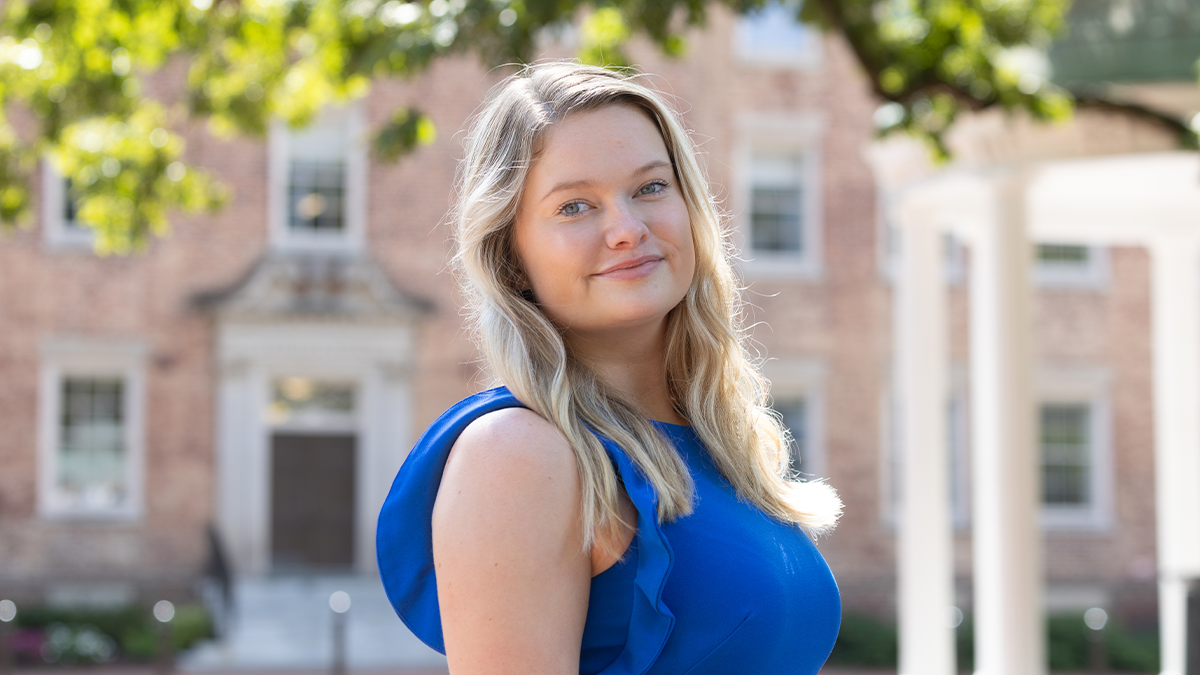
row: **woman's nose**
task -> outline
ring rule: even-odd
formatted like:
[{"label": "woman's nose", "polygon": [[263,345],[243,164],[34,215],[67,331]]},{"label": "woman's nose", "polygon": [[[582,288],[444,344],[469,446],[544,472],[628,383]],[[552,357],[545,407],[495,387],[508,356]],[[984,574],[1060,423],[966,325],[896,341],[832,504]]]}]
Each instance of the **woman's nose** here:
[{"label": "woman's nose", "polygon": [[605,225],[606,229],[605,236],[607,245],[611,248],[634,248],[649,236],[649,230],[645,223],[628,203],[622,203],[609,210]]}]

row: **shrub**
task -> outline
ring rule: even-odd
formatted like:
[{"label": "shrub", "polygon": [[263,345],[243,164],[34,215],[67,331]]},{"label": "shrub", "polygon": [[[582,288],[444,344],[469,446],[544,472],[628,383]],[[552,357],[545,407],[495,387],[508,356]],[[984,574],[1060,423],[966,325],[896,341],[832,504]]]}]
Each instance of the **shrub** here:
[{"label": "shrub", "polygon": [[[20,659],[26,663],[38,659],[53,663],[104,663],[119,657],[126,660],[143,661],[153,659],[159,651],[160,624],[155,620],[149,608],[130,606],[113,609],[69,609],[49,607],[21,608],[16,621],[25,648],[16,650]],[[197,641],[212,636],[211,620],[202,605],[189,604],[178,607],[170,626],[173,649],[178,650],[186,649]]]},{"label": "shrub", "polygon": [[[859,615],[849,614],[843,617],[840,631],[829,660],[830,664],[844,666],[897,667],[897,632],[894,624]],[[1087,670],[1090,666],[1090,650],[1089,631],[1079,614],[1049,616],[1046,621],[1048,662],[1051,670]],[[1109,667],[1115,670],[1156,673],[1159,669],[1158,637],[1156,632],[1131,632],[1111,620],[1103,633]],[[967,616],[957,630],[958,670],[974,670],[974,630],[972,618]]]}]

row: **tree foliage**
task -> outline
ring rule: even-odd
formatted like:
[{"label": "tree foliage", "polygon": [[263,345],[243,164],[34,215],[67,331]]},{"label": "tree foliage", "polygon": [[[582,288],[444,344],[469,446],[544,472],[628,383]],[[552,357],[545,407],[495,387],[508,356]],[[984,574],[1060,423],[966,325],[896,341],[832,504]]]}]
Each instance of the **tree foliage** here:
[{"label": "tree foliage", "polygon": [[[683,54],[687,29],[703,25],[714,5],[742,13],[759,11],[767,0],[251,0],[7,0],[0,29],[0,223],[9,226],[29,217],[31,172],[39,157],[48,156],[72,187],[81,219],[96,229],[98,251],[126,252],[144,245],[149,235],[166,232],[169,211],[217,209],[229,196],[207,171],[184,162],[184,142],[177,132],[188,120],[205,119],[214,133],[263,135],[274,118],[302,127],[324,106],[364,96],[376,78],[412,78],[440,56],[469,51],[489,65],[527,61],[544,35],[579,21],[582,60],[620,66],[627,60],[623,47],[632,36],[644,36],[670,56]],[[999,107],[1026,110],[1041,119],[1069,114],[1070,96],[1010,65],[1012,52],[1024,46],[1043,46],[1060,27],[1068,0],[810,0],[797,10],[799,18],[844,35],[884,106],[879,121],[884,131],[905,130],[928,137],[940,149],[942,135],[960,110]],[[431,122],[417,109],[404,109],[376,131],[373,147],[379,159],[393,160],[434,137]],[[187,72],[178,100],[162,102],[143,96],[143,78],[166,67]],[[32,119],[32,129],[12,127],[20,119]]]}]

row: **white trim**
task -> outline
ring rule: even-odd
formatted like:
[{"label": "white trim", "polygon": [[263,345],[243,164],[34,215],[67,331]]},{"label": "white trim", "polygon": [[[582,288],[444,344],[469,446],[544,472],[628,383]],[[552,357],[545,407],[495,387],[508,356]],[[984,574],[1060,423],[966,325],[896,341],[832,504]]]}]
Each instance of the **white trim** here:
[{"label": "white trim", "polygon": [[70,228],[64,218],[65,201],[68,197],[65,193],[64,178],[54,165],[52,160],[47,156],[42,159],[41,213],[43,241],[46,246],[53,249],[80,249],[90,251],[94,249],[95,233],[91,228],[77,226]]},{"label": "white trim", "polygon": [[[733,155],[735,182],[732,196],[734,245],[740,252],[740,268],[747,279],[777,278],[819,281],[823,273],[823,230],[822,137],[827,126],[823,114],[816,112],[778,112],[741,115],[736,121],[737,137]],[[749,248],[752,158],[757,149],[798,154],[802,164],[803,250],[798,253],[778,253],[755,251]]]},{"label": "white trim", "polygon": [[[1085,404],[1089,407],[1090,437],[1092,441],[1090,486],[1092,503],[1085,507],[1041,505],[1042,529],[1049,531],[1109,531],[1113,526],[1113,480],[1112,414],[1109,390],[1111,378],[1107,370],[1101,367],[1045,367],[1039,370],[1037,381],[1038,406],[1049,403]],[[1039,429],[1039,458],[1040,454],[1040,433]]]},{"label": "white trim", "polygon": [[351,141],[345,149],[346,180],[343,203],[345,226],[342,232],[326,234],[298,233],[290,231],[287,223],[288,213],[287,191],[292,140],[292,134],[284,121],[274,120],[269,127],[268,148],[267,210],[271,246],[277,250],[298,251],[334,251],[357,252],[363,250],[365,243],[368,163],[365,110],[362,101],[356,101],[343,107],[326,111],[326,116],[344,116],[348,126],[347,133]]},{"label": "white trim", "polygon": [[[145,362],[148,350],[144,343],[134,340],[108,340],[81,338],[49,338],[42,342],[38,416],[38,513],[41,518],[59,520],[111,520],[128,521],[142,519],[144,511],[145,404]],[[62,400],[62,382],[67,377],[88,377],[121,377],[123,384],[127,495],[124,503],[115,508],[102,510],[74,508],[54,503],[55,478],[58,473],[58,454]]]},{"label": "white trim", "polygon": [[1033,278],[1038,288],[1063,288],[1085,290],[1104,290],[1108,285],[1110,277],[1110,250],[1107,246],[1076,244],[1068,242],[1035,241],[1033,245],[1080,245],[1088,248],[1088,259],[1084,265],[1057,265],[1041,261],[1035,253],[1032,257]]},{"label": "white trim", "polygon": [[826,405],[825,384],[827,377],[827,368],[823,360],[808,358],[769,359],[763,366],[764,376],[770,381],[772,399],[802,399],[805,404],[804,415],[806,464],[800,467],[801,474],[806,478],[828,478],[829,474],[827,459],[826,430]]},{"label": "white trim", "polygon": [[820,31],[799,21],[792,22],[794,29],[799,30],[800,44],[789,49],[767,50],[749,34],[751,23],[758,21],[777,28],[781,22],[788,21],[789,17],[778,15],[780,11],[791,13],[797,8],[786,6],[794,3],[774,0],[767,3],[757,11],[761,13],[756,16],[741,14],[736,17],[733,33],[733,52],[739,62],[752,67],[773,68],[806,71],[816,70],[823,65],[824,57],[823,37]]}]

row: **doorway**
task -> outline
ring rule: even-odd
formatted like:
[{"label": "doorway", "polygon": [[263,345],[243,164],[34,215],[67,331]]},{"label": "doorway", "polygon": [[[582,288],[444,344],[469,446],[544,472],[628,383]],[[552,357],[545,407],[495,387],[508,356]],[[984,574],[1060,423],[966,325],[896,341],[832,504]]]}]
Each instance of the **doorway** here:
[{"label": "doorway", "polygon": [[350,570],[354,561],[356,438],[347,434],[322,434],[274,433],[271,442],[272,466],[271,533],[272,570],[276,572],[332,572]]},{"label": "doorway", "polygon": [[273,427],[269,436],[270,472],[270,566],[274,573],[338,573],[351,571],[355,563],[358,448],[357,426],[355,416],[355,387],[350,383],[329,382],[300,377],[287,377],[274,382],[269,414]]}]

